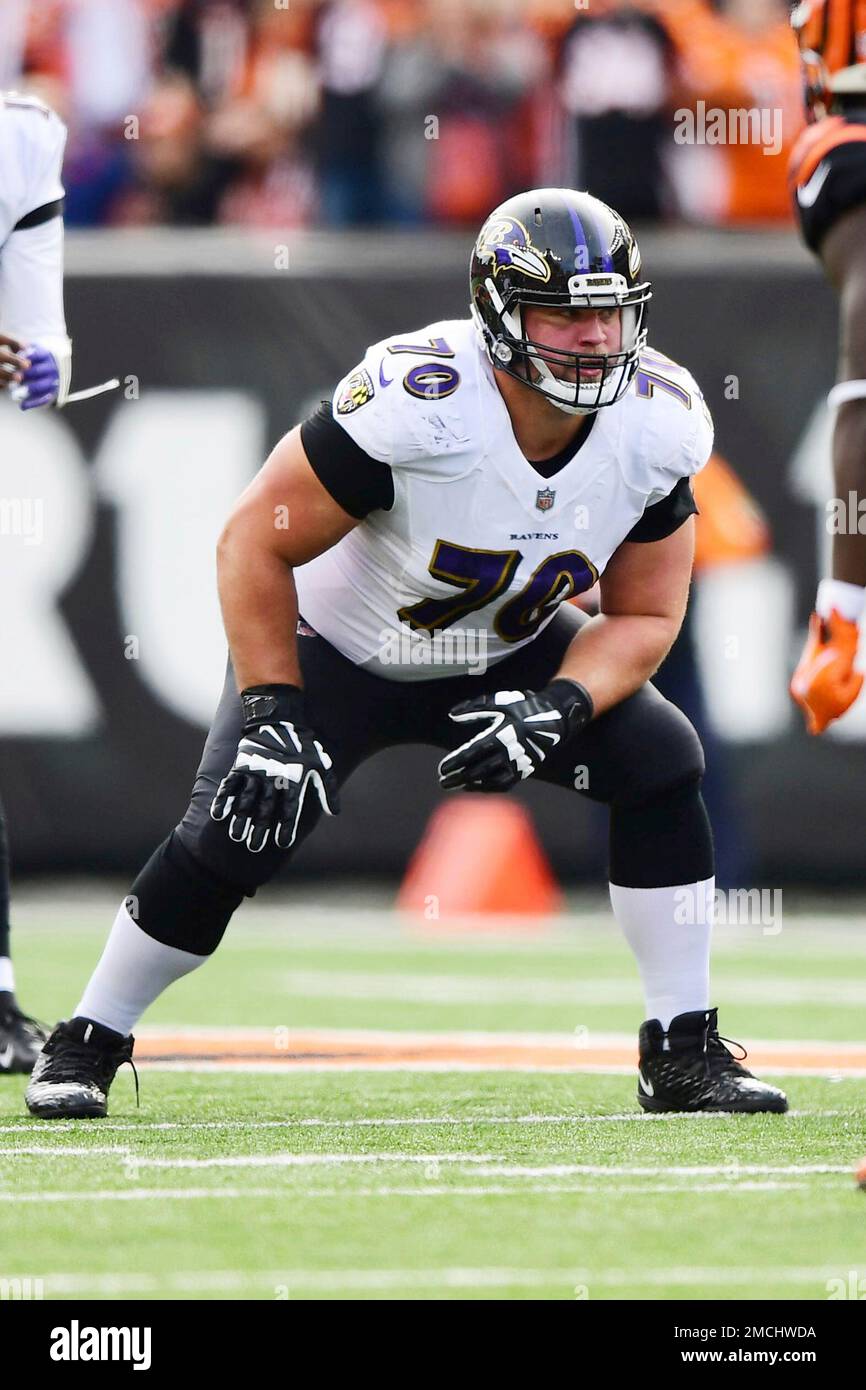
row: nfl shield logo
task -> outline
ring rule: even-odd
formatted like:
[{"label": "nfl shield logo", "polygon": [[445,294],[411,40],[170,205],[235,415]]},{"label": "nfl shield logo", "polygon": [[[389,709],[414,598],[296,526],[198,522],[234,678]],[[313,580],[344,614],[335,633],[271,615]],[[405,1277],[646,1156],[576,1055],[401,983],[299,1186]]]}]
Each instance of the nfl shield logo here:
[{"label": "nfl shield logo", "polygon": [[536,501],[535,505],[537,509],[543,512],[550,510],[554,504],[556,494],[555,490],[547,488],[537,490]]}]

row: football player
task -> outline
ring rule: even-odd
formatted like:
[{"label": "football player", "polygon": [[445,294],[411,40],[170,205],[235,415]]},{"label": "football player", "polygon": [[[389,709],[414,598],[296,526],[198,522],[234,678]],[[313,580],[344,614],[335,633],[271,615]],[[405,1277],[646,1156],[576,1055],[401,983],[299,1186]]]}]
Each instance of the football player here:
[{"label": "football player", "polygon": [[[837,384],[830,393],[829,404],[836,412],[833,437],[833,469],[836,497],[855,502],[853,514],[859,517],[859,502],[866,497],[866,3],[862,0],[804,0],[792,14],[805,74],[806,111],[809,122],[792,154],[789,178],[806,244],[818,255],[840,302],[840,340]],[[864,678],[855,667],[866,592],[866,537],[856,531],[833,534],[830,577],[821,579],[806,645],[791,682],[791,693],[803,710],[809,732],[816,735],[849,709],[860,693]],[[855,1175],[861,1188],[866,1189],[866,1158]]]},{"label": "football player", "polygon": [[[206,962],[240,902],[273,875],[323,816],[337,813],[340,784],[373,752],[402,742],[438,745],[440,785],[453,793],[505,792],[530,775],[558,789],[563,816],[570,796],[587,795],[609,806],[612,907],[635,954],[645,989],[647,1020],[640,1029],[639,1102],[647,1110],[783,1111],[785,1094],[753,1078],[723,1044],[707,987],[714,861],[711,834],[701,795],[703,751],[690,723],[649,684],[679,630],[690,584],[695,510],[689,480],[710,455],[713,424],[689,371],[647,348],[646,315],[651,292],[634,238],[621,216],[587,193],[544,188],[514,197],[490,214],[471,258],[471,316],[396,335],[372,346],[329,401],[281,441],[233,511],[219,545],[219,587],[232,661],[187,813],[136,878],[72,1019],[58,1025],[37,1062],[26,1096],[31,1113],[42,1117],[103,1116],[116,1068],[132,1058],[135,1020],[170,983]],[[601,578],[601,613],[590,619],[566,601]]]},{"label": "football player", "polygon": [[[63,402],[68,392],[71,368],[71,346],[66,331],[63,303],[63,191],[61,173],[66,129],[54,112],[34,98],[16,94],[0,94],[0,327],[0,390],[7,389],[22,411]],[[0,808],[0,1072],[29,1072],[46,1038],[42,1029],[18,1007],[10,951],[8,843],[3,815]]]},{"label": "football player", "polygon": [[[840,302],[840,339],[838,381],[828,399],[834,412],[833,467],[836,496],[848,502],[866,500],[866,3],[862,0],[803,0],[791,16],[800,47],[806,79],[807,126],[792,153],[790,175],[791,188],[806,244],[818,255]],[[806,645],[791,682],[791,693],[802,709],[810,733],[819,734],[850,708],[862,689],[863,678],[855,666],[866,588],[866,537],[854,530],[833,535],[831,575],[821,579]]]}]

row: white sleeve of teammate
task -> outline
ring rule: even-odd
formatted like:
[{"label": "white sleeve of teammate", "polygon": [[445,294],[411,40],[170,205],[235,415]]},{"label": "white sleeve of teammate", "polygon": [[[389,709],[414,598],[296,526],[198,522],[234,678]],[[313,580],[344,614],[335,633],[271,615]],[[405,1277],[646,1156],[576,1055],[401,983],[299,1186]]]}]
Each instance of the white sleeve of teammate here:
[{"label": "white sleeve of teammate", "polygon": [[0,252],[0,313],[3,331],[25,344],[40,344],[54,354],[60,372],[60,387],[57,404],[62,406],[68,394],[71,376],[71,343],[66,330],[63,297],[63,218],[59,215],[44,223],[12,232]]},{"label": "white sleeve of teammate", "polygon": [[[39,344],[52,352],[59,366],[60,382],[57,404],[62,406],[68,394],[71,376],[71,344],[66,328],[63,298],[63,219],[60,213],[46,221],[12,231],[0,250],[0,326],[3,332],[27,344]],[[63,198],[62,169],[67,130],[55,112],[40,107],[35,110],[17,109],[13,112],[23,169],[28,173],[15,204],[18,221]]]}]

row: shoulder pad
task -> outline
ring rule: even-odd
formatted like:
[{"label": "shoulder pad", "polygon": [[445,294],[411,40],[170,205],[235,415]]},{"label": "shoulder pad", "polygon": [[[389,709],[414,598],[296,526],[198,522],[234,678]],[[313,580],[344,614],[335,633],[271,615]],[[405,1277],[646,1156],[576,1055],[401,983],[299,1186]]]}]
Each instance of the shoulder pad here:
[{"label": "shoulder pad", "polygon": [[680,478],[694,475],[705,465],[712,451],[714,432],[712,418],[699,386],[689,371],[661,353],[648,349],[641,355],[639,366],[628,395],[635,432],[635,447],[624,450],[636,476],[627,479],[633,485],[647,491],[649,495],[665,496]]},{"label": "shoulder pad", "polygon": [[0,124],[3,128],[4,159],[3,166],[4,181],[10,182],[2,191],[15,221],[30,211],[63,197],[64,192],[61,180],[62,163],[67,133],[65,125],[52,109],[33,97],[8,92],[0,97]]},{"label": "shoulder pad", "polygon": [[438,323],[417,332],[389,337],[369,348],[362,362],[340,381],[333,398],[333,415],[361,448],[375,458],[397,467],[466,448],[470,433],[462,416],[467,380],[479,368],[474,341],[467,343],[467,329],[475,330],[470,320]]}]

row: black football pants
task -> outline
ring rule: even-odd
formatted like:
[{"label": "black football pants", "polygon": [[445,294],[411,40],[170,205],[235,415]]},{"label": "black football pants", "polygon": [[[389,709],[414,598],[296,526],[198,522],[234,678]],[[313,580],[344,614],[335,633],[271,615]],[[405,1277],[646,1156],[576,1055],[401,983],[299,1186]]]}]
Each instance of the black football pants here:
[{"label": "black football pants", "polygon": [[[550,754],[534,778],[610,806],[610,879],[619,885],[648,888],[697,882],[713,875],[712,838],[700,791],[704,765],[701,744],[688,719],[649,683]],[[399,744],[423,743],[448,751],[466,740],[465,727],[449,721],[448,712],[459,702],[501,689],[539,689],[556,675],[569,642],[585,618],[571,605],[564,605],[537,639],[481,674],[414,682],[390,681],[355,666],[319,635],[297,636],[309,723],[332,758],[341,784],[376,751]],[[213,952],[238,904],[273,876],[292,854],[270,843],[258,854],[229,839],[226,822],[214,822],[208,813],[218,785],[233,764],[244,720],[231,668],[204,750],[189,808],[178,826],[150,859],[133,884],[131,910],[142,929],[164,943],[199,954]],[[322,814],[317,799],[307,798],[296,845],[311,832]],[[435,777],[436,758],[431,758],[430,777]]]}]

